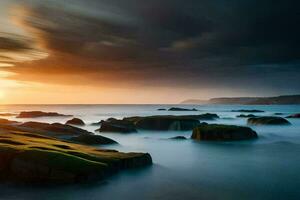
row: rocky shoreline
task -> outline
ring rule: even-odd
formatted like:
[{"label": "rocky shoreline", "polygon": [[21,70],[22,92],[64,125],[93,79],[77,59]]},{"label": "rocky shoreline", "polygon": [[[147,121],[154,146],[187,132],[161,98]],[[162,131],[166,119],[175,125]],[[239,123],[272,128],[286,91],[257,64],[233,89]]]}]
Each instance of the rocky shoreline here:
[{"label": "rocky shoreline", "polygon": [[[79,135],[76,137],[81,137],[90,135],[94,138],[96,135],[86,133],[82,134],[83,130],[73,129],[71,132],[67,132],[71,129],[68,125],[49,124],[33,122],[31,124],[27,123],[21,124],[14,121],[4,120],[0,120],[0,180],[16,181],[32,183],[41,183],[45,184],[52,183],[75,183],[95,180],[102,180],[122,170],[132,168],[136,168],[148,166],[152,164],[152,159],[149,153],[124,153],[113,150],[107,150],[96,148],[86,145],[81,145],[86,142],[80,140],[73,144],[74,137],[62,139],[62,136]],[[60,132],[48,131],[52,128],[56,129],[58,125]],[[101,136],[102,144],[108,141]],[[63,128],[68,131],[63,132]],[[77,130],[77,133],[72,131]],[[111,142],[116,142],[110,139]]]}]

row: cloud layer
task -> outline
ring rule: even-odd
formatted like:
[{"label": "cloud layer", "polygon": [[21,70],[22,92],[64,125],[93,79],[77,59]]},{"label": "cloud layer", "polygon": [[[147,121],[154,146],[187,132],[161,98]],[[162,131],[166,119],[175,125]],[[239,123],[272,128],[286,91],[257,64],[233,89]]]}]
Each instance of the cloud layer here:
[{"label": "cloud layer", "polygon": [[29,33],[34,41],[16,39],[16,37],[0,37],[0,51],[31,51],[33,46],[38,46],[48,53],[49,57],[35,61],[19,63],[10,69],[15,74],[14,79],[61,84],[85,84],[89,85],[102,84],[119,86],[132,85],[203,88],[208,87],[251,89],[258,87],[278,89],[278,92],[300,92],[300,86],[297,82],[300,78],[300,54],[299,1],[291,0],[276,2],[269,0],[256,1],[250,0],[192,0],[188,1],[178,0],[167,0],[163,1],[155,0],[146,1],[132,0],[90,0],[88,5],[84,0],[48,1],[37,1],[31,0],[19,5],[18,9],[22,10],[17,17],[18,24]]}]

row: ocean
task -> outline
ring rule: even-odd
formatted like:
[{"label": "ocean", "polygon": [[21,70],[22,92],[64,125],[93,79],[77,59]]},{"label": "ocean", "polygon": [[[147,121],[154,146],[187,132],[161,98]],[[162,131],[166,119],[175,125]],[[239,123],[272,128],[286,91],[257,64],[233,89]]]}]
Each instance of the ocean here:
[{"label": "ocean", "polygon": [[[153,166],[141,169],[123,171],[101,182],[85,183],[86,184],[48,186],[26,185],[7,183],[0,184],[0,199],[11,200],[29,200],[33,199],[52,200],[80,200],[84,199],[135,200],[157,199],[157,200],[216,199],[228,200],[235,199],[242,200],[265,199],[300,199],[300,119],[287,119],[293,124],[286,126],[249,126],[258,132],[259,139],[249,141],[227,142],[199,142],[191,140],[173,140],[167,139],[174,136],[185,136],[189,139],[193,131],[140,131],[130,134],[102,133],[100,134],[115,140],[120,144],[104,146],[100,148],[114,149],[126,152],[149,152],[153,159]],[[111,117],[118,118],[133,116],[164,115],[178,115],[208,113],[217,113],[221,118],[214,121],[206,121],[210,123],[230,124],[247,126],[246,118],[236,118],[240,113],[230,111],[241,109],[255,109],[264,110],[264,113],[255,113],[255,115],[272,116],[276,113],[280,113],[284,116],[300,112],[300,105],[269,105],[265,106],[223,105],[0,105],[0,112],[17,113],[21,111],[31,111],[35,110],[50,111],[73,115],[84,120],[87,125],[83,128],[93,132],[99,127],[88,125]],[[21,119],[23,121],[58,122],[63,123],[71,118],[53,117],[49,118]],[[176,107],[195,108],[200,111],[157,111],[158,108],[169,108]],[[16,120],[13,116],[7,119]]]}]

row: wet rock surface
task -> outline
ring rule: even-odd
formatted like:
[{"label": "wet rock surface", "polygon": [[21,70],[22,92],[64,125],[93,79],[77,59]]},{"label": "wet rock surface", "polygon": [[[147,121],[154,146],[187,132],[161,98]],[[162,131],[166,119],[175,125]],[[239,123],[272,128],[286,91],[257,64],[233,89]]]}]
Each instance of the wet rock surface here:
[{"label": "wet rock surface", "polygon": [[238,126],[232,125],[212,124],[201,124],[201,125],[193,129],[193,132],[191,138],[195,140],[199,140],[220,141],[226,141],[245,140],[254,139],[258,138],[257,134],[255,131],[248,127]]}]

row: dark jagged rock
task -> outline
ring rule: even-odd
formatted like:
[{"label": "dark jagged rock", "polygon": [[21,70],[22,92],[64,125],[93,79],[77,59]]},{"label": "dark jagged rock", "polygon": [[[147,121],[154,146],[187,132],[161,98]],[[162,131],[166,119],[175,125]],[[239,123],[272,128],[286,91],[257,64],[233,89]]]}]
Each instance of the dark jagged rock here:
[{"label": "dark jagged rock", "polygon": [[257,117],[257,116],[252,114],[244,115],[246,114],[242,114],[237,116],[239,118],[250,118]]},{"label": "dark jagged rock", "polygon": [[105,121],[101,121],[101,127],[95,131],[104,132],[115,132],[126,133],[130,133],[137,132],[136,128],[133,122],[125,120],[119,120],[112,118],[109,119]]},{"label": "dark jagged rock", "polygon": [[66,123],[67,125],[71,125],[84,126],[85,125],[84,121],[78,118],[74,118],[72,119],[67,121]]},{"label": "dark jagged rock", "polygon": [[285,118],[300,118],[300,113],[296,113],[298,114],[294,114],[287,117]]},{"label": "dark jagged rock", "polygon": [[255,125],[289,125],[290,123],[289,121],[281,117],[267,116],[263,117],[249,118],[248,120],[248,124]]},{"label": "dark jagged rock", "polygon": [[18,118],[30,118],[47,117],[69,117],[73,115],[68,115],[60,114],[56,112],[50,112],[34,111],[23,111],[25,112],[21,112],[17,117]]},{"label": "dark jagged rock", "polygon": [[93,135],[81,134],[83,135],[76,136],[69,139],[71,141],[81,143],[79,144],[95,145],[102,144],[100,145],[109,144],[116,144],[117,142],[109,138],[103,136],[97,135]]},{"label": "dark jagged rock", "polygon": [[254,113],[260,113],[265,112],[265,111],[253,109],[251,110],[243,109],[239,109],[241,110],[232,110],[232,112],[241,112]]},{"label": "dark jagged rock", "polygon": [[0,180],[19,181],[29,183],[47,184],[50,183],[73,183],[96,180],[102,180],[122,170],[132,168],[144,167],[152,164],[152,157],[147,153],[123,153],[115,151],[98,149],[87,146],[61,141],[50,137],[45,137],[34,132],[16,131],[8,126],[0,129],[1,136],[6,138],[0,141]]},{"label": "dark jagged rock", "polygon": [[198,111],[198,110],[194,108],[192,109],[183,108],[175,107],[171,107],[173,108],[169,108],[168,111]]},{"label": "dark jagged rock", "polygon": [[169,139],[176,140],[186,140],[187,138],[183,136],[177,136],[173,137],[169,138]]},{"label": "dark jagged rock", "polygon": [[200,140],[221,141],[228,141],[243,140],[254,139],[258,137],[256,132],[251,129],[252,128],[239,126],[231,125],[211,124],[201,124],[201,125],[193,129],[193,132],[191,138],[196,140]]},{"label": "dark jagged rock", "polygon": [[174,116],[166,115],[168,116],[160,115],[162,116],[158,116],[138,117],[131,117],[125,118],[122,120],[133,122],[137,129],[152,130],[160,130],[164,131],[171,130],[191,130],[196,126],[200,124],[199,120],[192,118],[188,116]]}]

